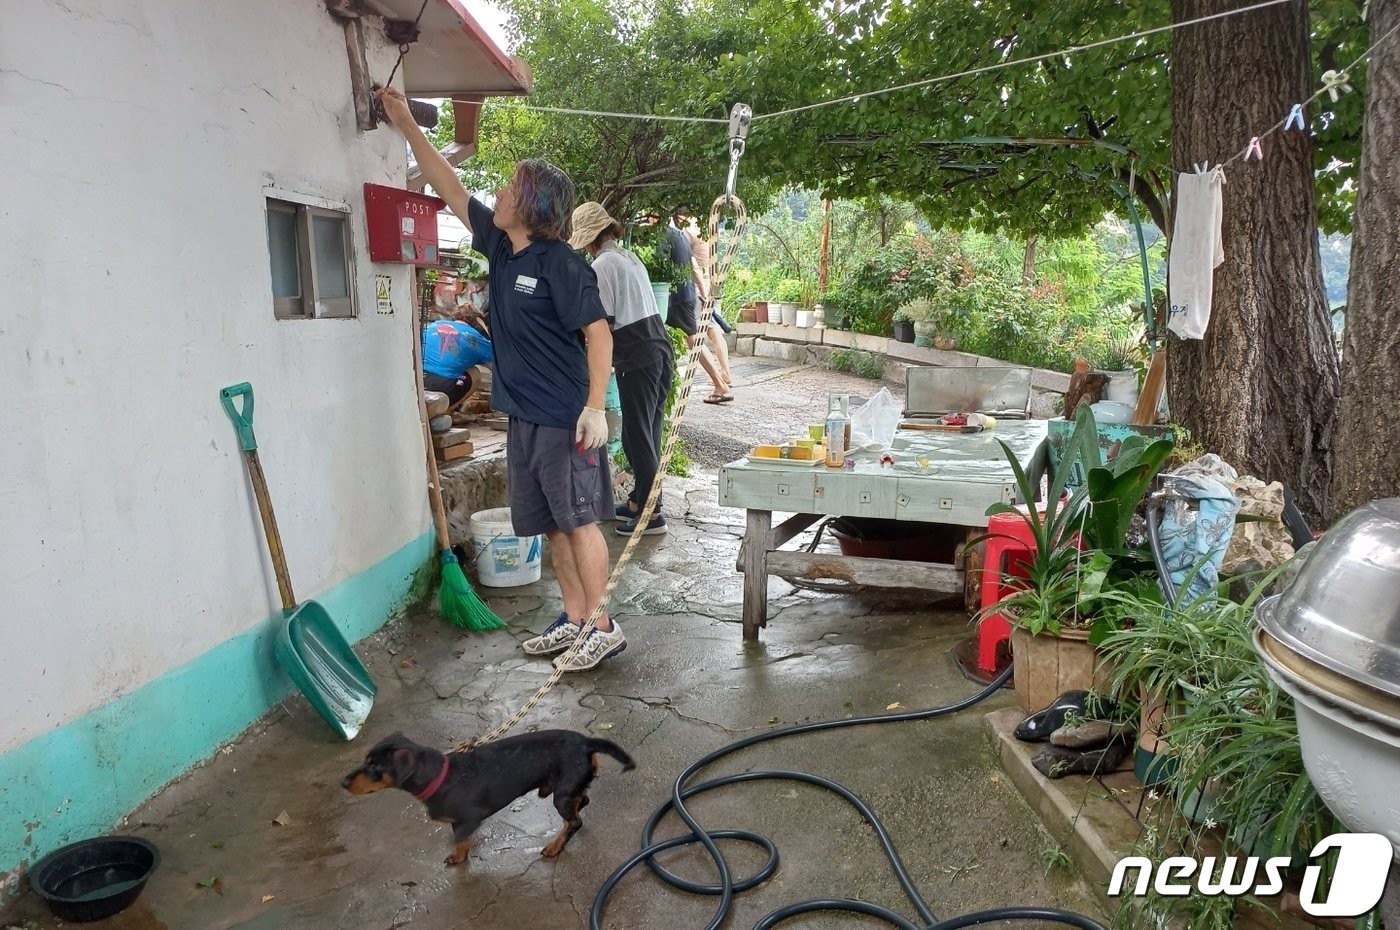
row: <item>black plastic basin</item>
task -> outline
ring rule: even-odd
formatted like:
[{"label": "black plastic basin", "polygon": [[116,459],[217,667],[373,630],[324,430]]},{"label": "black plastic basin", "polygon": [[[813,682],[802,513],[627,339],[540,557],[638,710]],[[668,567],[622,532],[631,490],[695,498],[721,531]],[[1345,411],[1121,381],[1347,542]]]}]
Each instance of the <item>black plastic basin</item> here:
[{"label": "black plastic basin", "polygon": [[115,836],[91,839],[60,848],[44,857],[31,868],[29,874],[32,887],[47,903],[56,916],[68,921],[85,922],[100,920],[122,911],[135,901],[159,863],[159,854],[154,845],[139,837]]}]

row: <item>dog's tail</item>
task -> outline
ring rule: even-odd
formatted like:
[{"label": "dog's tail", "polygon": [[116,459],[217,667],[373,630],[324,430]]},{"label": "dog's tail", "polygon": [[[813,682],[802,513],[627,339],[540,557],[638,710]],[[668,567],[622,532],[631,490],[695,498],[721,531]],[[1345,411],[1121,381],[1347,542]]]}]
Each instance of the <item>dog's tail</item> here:
[{"label": "dog's tail", "polygon": [[587,748],[590,754],[597,753],[602,753],[612,757],[623,764],[623,772],[635,768],[635,763],[631,756],[615,743],[605,739],[589,738],[587,742]]}]

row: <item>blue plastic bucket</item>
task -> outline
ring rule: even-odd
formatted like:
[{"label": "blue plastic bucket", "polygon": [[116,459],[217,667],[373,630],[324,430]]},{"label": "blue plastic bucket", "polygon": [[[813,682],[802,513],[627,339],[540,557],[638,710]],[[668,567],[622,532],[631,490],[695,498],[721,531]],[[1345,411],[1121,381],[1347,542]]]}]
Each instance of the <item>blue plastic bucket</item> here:
[{"label": "blue plastic bucket", "polygon": [[482,585],[492,587],[509,587],[534,583],[541,578],[542,550],[542,536],[520,536],[514,535],[509,508],[494,508],[473,513],[469,521],[478,579]]}]

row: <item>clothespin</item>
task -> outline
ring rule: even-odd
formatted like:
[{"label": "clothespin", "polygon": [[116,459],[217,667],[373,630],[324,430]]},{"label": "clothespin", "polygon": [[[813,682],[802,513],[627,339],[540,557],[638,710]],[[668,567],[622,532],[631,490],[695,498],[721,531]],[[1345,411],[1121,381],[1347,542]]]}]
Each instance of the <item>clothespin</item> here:
[{"label": "clothespin", "polygon": [[1245,161],[1252,157],[1262,162],[1263,158],[1261,146],[1259,137],[1256,136],[1251,138],[1245,154]]},{"label": "clothespin", "polygon": [[1295,104],[1285,122],[1283,128],[1285,131],[1296,127],[1300,131],[1305,131],[1305,122],[1303,112],[1303,104]]},{"label": "clothespin", "polygon": [[1321,77],[1324,83],[1324,88],[1330,96],[1333,103],[1337,102],[1341,93],[1350,93],[1352,89],[1348,82],[1349,76],[1345,70],[1330,70],[1323,73]]}]

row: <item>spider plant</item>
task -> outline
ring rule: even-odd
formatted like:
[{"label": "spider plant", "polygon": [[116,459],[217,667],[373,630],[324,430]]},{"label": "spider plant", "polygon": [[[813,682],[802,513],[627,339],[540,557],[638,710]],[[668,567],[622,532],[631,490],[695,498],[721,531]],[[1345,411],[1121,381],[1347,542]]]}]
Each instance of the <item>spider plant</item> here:
[{"label": "spider plant", "polygon": [[[1339,827],[1314,790],[1303,766],[1292,701],[1272,681],[1252,646],[1254,607],[1276,578],[1278,570],[1257,578],[1243,603],[1229,600],[1224,583],[1175,608],[1157,601],[1117,594],[1137,616],[1133,625],[1111,634],[1100,647],[1116,666],[1114,686],[1171,696],[1166,736],[1178,764],[1167,768],[1159,787],[1180,799],[1210,791],[1209,815],[1192,824],[1167,811],[1149,833],[1146,854],[1156,860],[1211,844],[1223,845],[1225,854],[1298,857]],[[1142,905],[1152,927],[1176,919],[1195,930],[1225,930],[1234,924],[1238,902],[1232,899],[1205,899],[1194,895],[1187,898],[1151,897]]]}]

